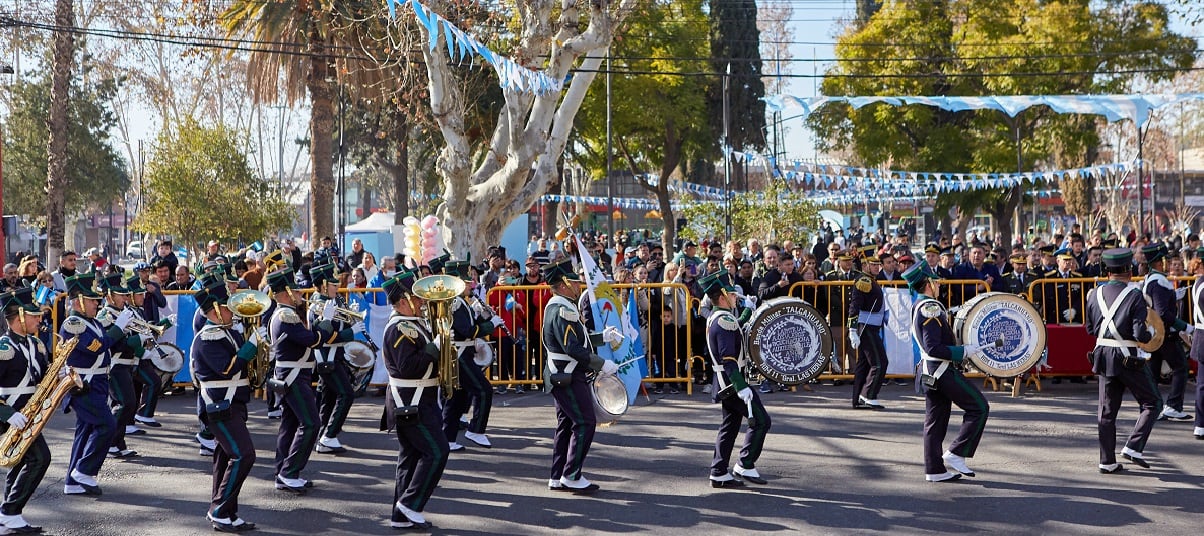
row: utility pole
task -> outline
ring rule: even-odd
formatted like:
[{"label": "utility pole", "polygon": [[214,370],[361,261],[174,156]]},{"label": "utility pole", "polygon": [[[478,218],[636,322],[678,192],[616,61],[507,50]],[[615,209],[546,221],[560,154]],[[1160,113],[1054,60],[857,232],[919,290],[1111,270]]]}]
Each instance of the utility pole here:
[{"label": "utility pole", "polygon": [[[617,244],[614,213],[614,189],[612,135],[612,89],[611,58],[611,49],[608,45],[606,64],[606,75],[605,79],[606,99],[606,166],[608,234],[610,241],[615,244],[616,252],[615,258],[618,258]],[[604,244],[604,249],[609,245]]]},{"label": "utility pole", "polygon": [[724,164],[725,218],[725,241],[730,241],[732,234],[731,191],[731,176],[732,172],[731,159],[730,127],[729,106],[729,86],[731,70],[731,65],[729,61],[723,78],[722,91],[722,127],[723,131],[722,142],[724,153]]}]

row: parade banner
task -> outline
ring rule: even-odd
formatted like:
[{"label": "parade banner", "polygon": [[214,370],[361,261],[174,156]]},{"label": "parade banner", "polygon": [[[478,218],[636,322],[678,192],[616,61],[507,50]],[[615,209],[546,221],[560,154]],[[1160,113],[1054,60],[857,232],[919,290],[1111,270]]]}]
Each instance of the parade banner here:
[{"label": "parade banner", "polygon": [[919,353],[914,344],[911,334],[912,317],[911,312],[914,298],[910,290],[906,288],[883,288],[884,302],[888,320],[882,331],[884,339],[886,352],[889,357],[887,374],[901,374],[910,375],[914,374],[914,368],[919,359]]},{"label": "parade banner", "polygon": [[636,353],[634,343],[638,342],[638,336],[633,339],[629,334],[637,331],[631,325],[629,317],[623,313],[623,305],[614,288],[610,285],[579,237],[573,236],[581,253],[581,265],[584,269],[588,296],[591,306],[595,329],[600,333],[607,328],[614,328],[625,336],[620,344],[610,343],[599,344],[596,350],[599,356],[620,365],[617,376],[624,384],[627,390],[629,405],[634,403],[643,379],[647,374],[647,366],[643,355]]}]

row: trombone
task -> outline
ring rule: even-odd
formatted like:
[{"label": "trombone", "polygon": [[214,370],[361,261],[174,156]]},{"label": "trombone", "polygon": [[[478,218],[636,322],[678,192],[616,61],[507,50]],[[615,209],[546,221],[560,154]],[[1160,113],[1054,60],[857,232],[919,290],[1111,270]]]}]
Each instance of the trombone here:
[{"label": "trombone", "polygon": [[414,294],[426,301],[426,310],[427,318],[432,330],[442,341],[438,365],[439,383],[445,398],[450,398],[459,386],[459,370],[453,341],[452,324],[451,301],[462,294],[467,285],[457,277],[446,275],[433,275],[416,280],[412,288]]},{"label": "trombone", "polygon": [[[260,327],[263,316],[271,305],[271,300],[265,292],[247,289],[240,291],[229,297],[227,307],[233,315],[237,317],[243,322],[248,338]],[[247,376],[252,389],[256,390],[262,387],[268,376],[270,364],[268,342],[264,340],[256,340],[257,351],[255,357],[247,364]]]}]

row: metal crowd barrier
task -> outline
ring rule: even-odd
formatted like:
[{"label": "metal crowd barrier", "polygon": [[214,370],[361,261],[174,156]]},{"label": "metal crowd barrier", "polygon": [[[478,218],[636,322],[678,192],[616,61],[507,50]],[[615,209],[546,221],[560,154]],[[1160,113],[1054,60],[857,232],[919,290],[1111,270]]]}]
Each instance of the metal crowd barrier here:
[{"label": "metal crowd barrier", "polygon": [[[1109,279],[1102,278],[1092,278],[1040,279],[1030,284],[1026,297],[1036,307],[1047,324],[1068,325],[1082,325],[1085,318],[1087,296],[1091,290]],[[1179,300],[1179,316],[1190,324],[1194,307],[1190,296],[1190,289],[1195,280],[1193,276],[1172,276],[1167,278],[1178,288],[1187,289],[1184,299]],[[1144,281],[1144,277],[1134,277],[1133,281],[1139,285]]]},{"label": "metal crowd barrier", "polygon": [[[632,293],[638,310],[638,326],[645,349],[649,375],[645,382],[661,384],[691,392],[692,321],[694,303],[686,286],[674,283],[646,283],[642,284],[612,284],[625,309],[632,300]],[[551,295],[549,286],[542,285],[498,285],[489,290],[486,297],[488,303],[504,321],[506,330],[499,328],[490,340],[495,358],[487,374],[494,386],[524,386],[537,389],[542,388],[544,365],[542,338],[543,309]]]}]

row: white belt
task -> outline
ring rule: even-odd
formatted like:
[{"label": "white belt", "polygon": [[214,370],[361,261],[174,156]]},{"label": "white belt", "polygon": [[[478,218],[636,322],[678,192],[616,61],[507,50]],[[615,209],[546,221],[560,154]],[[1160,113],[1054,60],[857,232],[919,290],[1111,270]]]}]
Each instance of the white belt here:
[{"label": "white belt", "polygon": [[572,373],[576,368],[578,361],[567,354],[557,353],[549,351],[548,354],[548,359],[552,361],[568,363],[563,370],[564,373]]},{"label": "white belt", "polygon": [[858,322],[866,325],[878,327],[882,326],[885,314],[883,311],[874,312],[863,310],[858,312]]},{"label": "white belt", "polygon": [[454,341],[453,346],[459,350],[461,350],[474,347],[475,343],[475,339],[470,341]]},{"label": "white belt", "polygon": [[1097,338],[1096,343],[1096,347],[1130,348],[1138,348],[1139,344],[1135,341],[1108,339],[1110,338]]},{"label": "white belt", "polygon": [[138,360],[135,358],[124,359],[122,358],[111,358],[111,365],[124,365],[135,366],[138,364]]},{"label": "white belt", "polygon": [[207,404],[212,404],[213,400],[208,393],[208,389],[227,389],[223,399],[227,401],[232,400],[235,395],[238,387],[249,386],[249,382],[240,372],[232,378],[225,380],[202,381],[198,380],[201,388],[200,391],[202,398]]},{"label": "white belt", "polygon": [[409,406],[419,406],[423,392],[426,388],[438,386],[439,380],[437,377],[430,377],[434,369],[434,364],[430,363],[423,375],[425,377],[421,379],[404,379],[389,377],[390,393],[397,408],[405,407],[408,405],[401,399],[400,389],[405,388],[414,388],[415,391]]},{"label": "white belt", "polygon": [[944,372],[948,369],[951,362],[950,360],[942,359],[923,354],[921,356],[921,366],[924,374],[929,374],[927,363],[929,361],[936,361],[941,363],[934,372],[929,375],[933,376],[936,379],[940,379]]},{"label": "white belt", "polygon": [[286,386],[291,386],[299,375],[302,369],[311,369],[315,368],[315,362],[307,359],[300,361],[277,361],[275,367],[279,369],[291,369],[283,380]]},{"label": "white belt", "polygon": [[29,386],[17,387],[0,387],[0,396],[11,397],[13,396],[30,395],[34,394],[37,390],[37,385],[27,385]]},{"label": "white belt", "polygon": [[1204,323],[1195,323],[1194,326],[1195,329],[1200,330],[1204,330]]},{"label": "white belt", "polygon": [[93,367],[89,368],[73,368],[77,373],[82,376],[86,376],[90,379],[91,376],[104,374],[108,374],[108,367]]}]

